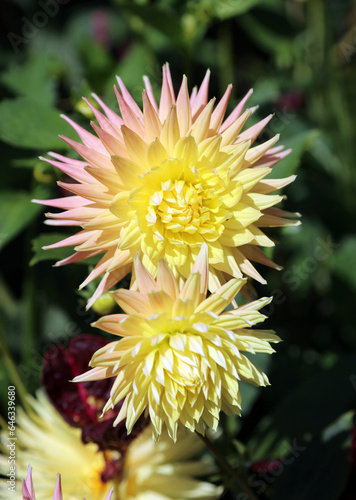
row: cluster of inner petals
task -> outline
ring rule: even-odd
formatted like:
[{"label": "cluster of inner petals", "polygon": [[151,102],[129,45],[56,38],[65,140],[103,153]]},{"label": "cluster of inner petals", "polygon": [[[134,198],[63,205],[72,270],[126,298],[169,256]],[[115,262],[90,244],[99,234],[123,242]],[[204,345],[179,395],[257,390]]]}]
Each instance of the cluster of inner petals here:
[{"label": "cluster of inner petals", "polygon": [[204,240],[216,241],[224,230],[223,221],[227,220],[230,216],[223,206],[222,200],[218,191],[205,182],[194,165],[182,169],[183,160],[171,158],[140,178],[141,187],[131,193],[128,203],[130,207],[135,208],[137,221],[142,231],[151,231],[156,239],[161,242],[166,241],[178,245],[200,246]]}]

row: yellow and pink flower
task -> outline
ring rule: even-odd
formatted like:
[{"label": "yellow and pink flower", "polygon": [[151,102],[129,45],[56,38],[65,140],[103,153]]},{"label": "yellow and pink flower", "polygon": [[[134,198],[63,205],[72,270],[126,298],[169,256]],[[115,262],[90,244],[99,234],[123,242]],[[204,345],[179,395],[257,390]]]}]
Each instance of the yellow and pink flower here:
[{"label": "yellow and pink flower", "polygon": [[[161,97],[158,105],[149,80],[145,77],[142,112],[119,77],[115,91],[120,109],[121,117],[94,95],[105,114],[87,101],[99,123],[91,123],[96,135],[91,134],[67,117],[83,143],[63,138],[83,159],[74,160],[52,152],[47,161],[74,179],[76,183],[58,182],[60,186],[73,194],[63,198],[38,202],[64,210],[59,213],[49,213],[47,224],[59,226],[76,226],[81,228],[78,233],[46,248],[74,246],[76,253],[56,264],[61,265],[104,254],[81,287],[102,276],[101,281],[89,305],[131,271],[135,254],[139,252],[143,263],[152,275],[156,278],[159,259],[165,260],[180,285],[188,277],[201,246],[205,241],[209,250],[209,290],[215,291],[231,277],[238,278],[249,276],[259,281],[265,282],[251,262],[277,267],[259,248],[273,246],[273,242],[264,232],[264,228],[299,223],[290,219],[297,215],[273,207],[283,199],[280,195],[272,193],[293,181],[295,176],[282,179],[266,179],[275,164],[290,152],[277,145],[278,135],[256,146],[254,142],[273,115],[242,131],[254,108],[243,110],[252,91],[246,95],[226,119],[225,115],[232,87],[229,85],[222,99],[215,105],[215,98],[208,100],[209,70],[200,87],[189,94],[185,75],[176,97],[169,68],[166,64],[163,68],[163,79]],[[132,286],[136,286],[136,279],[133,275]]]}]

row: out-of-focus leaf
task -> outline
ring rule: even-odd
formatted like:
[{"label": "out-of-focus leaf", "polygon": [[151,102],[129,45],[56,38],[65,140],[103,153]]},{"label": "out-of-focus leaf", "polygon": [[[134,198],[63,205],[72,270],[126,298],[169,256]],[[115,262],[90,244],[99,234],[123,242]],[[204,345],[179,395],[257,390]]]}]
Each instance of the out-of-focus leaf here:
[{"label": "out-of-focus leaf", "polygon": [[39,102],[43,104],[52,105],[55,103],[55,88],[54,81],[49,77],[48,62],[46,58],[42,57],[38,57],[30,60],[24,65],[12,64],[2,75],[0,81],[15,93]]},{"label": "out-of-focus leaf", "polygon": [[293,451],[287,459],[289,463],[284,465],[281,475],[276,476],[274,500],[298,500],[302,498],[306,500],[338,500],[345,486],[349,468],[349,457],[350,435],[353,425],[354,412],[350,411],[344,414],[324,430],[321,435],[314,439],[302,450],[299,442],[299,449]]},{"label": "out-of-focus leaf", "polygon": [[32,149],[52,149],[59,148],[64,149],[69,148],[63,140],[58,137],[59,134],[74,137],[72,129],[64,120],[60,118],[60,111],[24,97],[19,98],[10,100],[5,100],[0,103],[0,139],[14,146]]},{"label": "out-of-focus leaf", "polygon": [[17,191],[0,191],[0,249],[2,248],[27,226],[36,216],[42,210],[40,206],[31,203],[32,196],[29,193]]},{"label": "out-of-focus leaf", "polygon": [[280,94],[280,86],[278,80],[271,78],[270,78],[257,81],[253,88],[253,93],[248,102],[248,106],[260,106],[266,103],[270,103],[276,101]]},{"label": "out-of-focus leaf", "polygon": [[245,30],[251,38],[253,40],[259,45],[261,49],[269,53],[274,53],[278,64],[283,67],[291,65],[293,58],[293,39],[278,33],[276,31],[269,28],[251,14],[247,14],[240,18],[240,27]]},{"label": "out-of-focus leaf", "polygon": [[184,32],[180,16],[173,10],[160,7],[153,4],[145,5],[137,5],[130,1],[120,0],[118,2],[124,10],[141,18],[143,22],[156,29],[160,32],[167,36],[170,42],[180,46],[184,45],[185,40],[184,36]]},{"label": "out-of-focus leaf", "polygon": [[50,70],[53,75],[61,79],[65,78],[69,87],[74,86],[79,87],[85,74],[85,70],[83,66],[83,62],[67,31],[56,32],[53,30],[39,30],[38,34],[32,39],[30,48],[33,54],[44,54],[51,64]]},{"label": "out-of-focus leaf", "polygon": [[335,152],[330,145],[330,141],[329,137],[322,133],[316,140],[310,152],[313,157],[318,161],[320,165],[326,172],[335,176],[343,176],[343,165],[341,159],[336,156]]},{"label": "out-of-focus leaf", "polygon": [[332,270],[341,278],[349,284],[352,288],[356,289],[356,236],[349,236],[342,241],[340,246],[336,250],[332,256],[330,265]]},{"label": "out-of-focus leaf", "polygon": [[313,145],[319,134],[318,130],[308,130],[297,135],[283,139],[283,144],[286,149],[291,148],[292,152],[275,165],[270,176],[274,178],[281,178],[289,176],[295,173],[300,163],[301,158],[304,152],[308,151]]},{"label": "out-of-focus leaf", "polygon": [[[72,247],[67,247],[44,250],[43,247],[51,244],[56,243],[68,237],[70,233],[44,233],[36,237],[32,242],[32,247],[34,254],[30,262],[31,266],[43,261],[52,260],[58,261],[64,259],[68,257],[74,252]],[[89,265],[97,263],[98,259],[94,257],[95,258],[87,259],[84,261],[78,261],[79,264]]]},{"label": "out-of-focus leaf", "polygon": [[[248,445],[253,454],[253,460],[261,460],[267,457],[276,458],[284,451],[286,443],[292,443],[293,439],[300,440],[318,434],[321,429],[331,424],[341,414],[353,408],[355,397],[355,391],[352,381],[352,377],[355,372],[356,360],[355,355],[344,355],[332,368],[323,370],[319,369],[317,374],[305,383],[301,384],[296,390],[289,393],[276,408],[260,420]],[[326,387],[330,388],[327,398],[323,389]]]},{"label": "out-of-focus leaf", "polygon": [[21,158],[12,160],[11,165],[16,168],[25,168],[32,169],[39,165],[43,163],[39,158],[33,157],[35,158]]},{"label": "out-of-focus leaf", "polygon": [[215,16],[221,19],[226,19],[243,14],[255,6],[259,4],[264,3],[263,0],[213,0],[212,2]]}]

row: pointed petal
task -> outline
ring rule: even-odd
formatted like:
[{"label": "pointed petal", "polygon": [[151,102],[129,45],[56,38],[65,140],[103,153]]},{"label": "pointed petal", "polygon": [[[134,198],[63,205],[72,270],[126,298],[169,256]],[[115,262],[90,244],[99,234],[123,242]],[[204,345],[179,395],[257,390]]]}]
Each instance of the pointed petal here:
[{"label": "pointed petal", "polygon": [[192,273],[199,273],[201,277],[200,293],[202,297],[205,297],[207,292],[208,286],[209,268],[208,249],[208,245],[204,242],[201,247],[200,251],[192,269]]},{"label": "pointed petal", "polygon": [[53,500],[63,500],[61,484],[61,476],[58,472],[57,476],[57,480],[53,496]]},{"label": "pointed petal", "polygon": [[227,119],[223,122],[222,127],[221,125],[220,133],[222,133],[237,120],[240,116],[250,96],[252,95],[253,91],[254,90],[250,89],[243,99],[240,102],[234,109]]},{"label": "pointed petal", "polygon": [[179,289],[177,281],[174,276],[171,270],[163,259],[160,259],[158,263],[157,281],[157,285],[159,290],[164,290],[168,295],[174,299],[178,297],[179,293]]},{"label": "pointed petal", "polygon": [[143,93],[143,110],[144,110],[143,114],[145,135],[145,140],[149,143],[160,137],[162,126],[161,122],[157,113],[148,96],[146,90]]},{"label": "pointed petal", "polygon": [[174,92],[168,63],[163,66],[163,80],[162,84],[161,97],[159,107],[159,117],[162,123],[165,120],[169,110],[175,102]]},{"label": "pointed petal", "polygon": [[202,83],[194,99],[194,105],[193,103],[192,108],[193,122],[194,122],[202,110],[207,104],[208,100],[208,93],[210,77],[210,70],[208,69],[206,73]]},{"label": "pointed petal", "polygon": [[160,136],[160,140],[163,145],[170,155],[172,155],[174,148],[180,137],[178,122],[177,115],[177,110],[175,105],[172,105],[168,112],[167,117],[163,125],[162,130]]},{"label": "pointed petal", "polygon": [[70,124],[77,133],[84,144],[90,148],[97,150],[103,154],[106,154],[106,151],[99,139],[69,118],[65,114],[59,115]]},{"label": "pointed petal", "polygon": [[143,76],[143,78],[145,86],[146,91],[150,101],[156,112],[158,115],[158,107],[153,91],[152,86],[148,77],[147,76]]},{"label": "pointed petal", "polygon": [[134,266],[136,278],[138,285],[140,291],[144,293],[148,293],[152,291],[157,290],[157,285],[151,274],[147,270],[143,265],[140,257],[138,253],[137,253],[134,259]]},{"label": "pointed petal", "polygon": [[114,126],[118,129],[120,129],[120,128],[124,122],[123,122],[122,118],[118,117],[120,116],[112,110],[94,93],[91,94],[94,98],[100,105],[104,111],[107,117]]},{"label": "pointed petal", "polygon": [[230,98],[232,87],[231,83],[227,88],[223,96],[217,105],[215,109],[212,114],[210,127],[215,133],[219,133],[219,130],[223,120],[226,110],[229,98]]},{"label": "pointed petal", "polygon": [[184,75],[177,99],[177,113],[180,133],[181,137],[186,136],[191,128],[192,124],[191,107],[189,99],[189,96],[187,84],[187,77]]}]

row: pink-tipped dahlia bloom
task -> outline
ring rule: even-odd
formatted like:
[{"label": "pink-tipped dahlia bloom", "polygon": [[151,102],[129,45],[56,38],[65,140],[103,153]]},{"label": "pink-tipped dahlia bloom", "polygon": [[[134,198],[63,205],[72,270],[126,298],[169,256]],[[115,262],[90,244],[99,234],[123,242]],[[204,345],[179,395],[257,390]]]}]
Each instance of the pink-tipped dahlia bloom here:
[{"label": "pink-tipped dahlia bloom", "polygon": [[203,242],[209,246],[209,290],[214,291],[231,277],[240,278],[244,275],[265,282],[250,261],[276,267],[258,247],[274,246],[272,240],[263,233],[264,228],[298,223],[287,218],[296,216],[274,207],[283,197],[272,193],[293,181],[295,176],[277,180],[265,179],[275,164],[290,152],[281,146],[275,147],[279,135],[254,147],[254,142],[272,117],[271,115],[242,132],[243,127],[253,112],[251,108],[243,111],[252,90],[244,97],[226,119],[225,114],[232,88],[230,84],[222,98],[215,106],[215,97],[208,102],[209,70],[198,90],[188,93],[187,79],[184,75],[179,92],[175,95],[168,63],[163,68],[163,79],[160,103],[156,102],[149,79],[144,78],[146,88],[143,92],[143,112],[138,106],[118,77],[119,88],[114,88],[120,109],[121,117],[94,95],[105,115],[87,101],[98,123],[91,123],[96,135],[90,133],[66,117],[80,137],[82,143],[63,138],[84,160],[75,160],[53,153],[47,161],[74,179],[76,183],[58,182],[60,186],[74,195],[40,202],[64,211],[59,213],[49,213],[47,224],[59,226],[77,226],[82,228],[77,234],[47,248],[75,246],[75,254],[56,264],[61,265],[103,254],[100,261],[81,286],[86,285],[99,276],[103,276],[90,304],[132,270],[133,258],[138,251],[145,266],[156,277],[159,258],[164,258],[173,273],[180,281],[187,278]]}]

